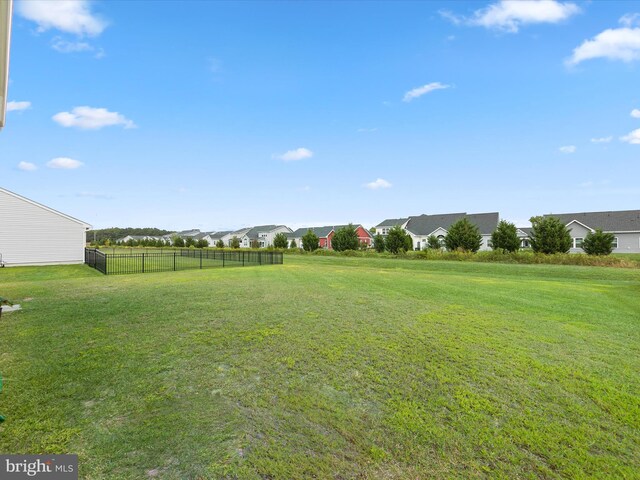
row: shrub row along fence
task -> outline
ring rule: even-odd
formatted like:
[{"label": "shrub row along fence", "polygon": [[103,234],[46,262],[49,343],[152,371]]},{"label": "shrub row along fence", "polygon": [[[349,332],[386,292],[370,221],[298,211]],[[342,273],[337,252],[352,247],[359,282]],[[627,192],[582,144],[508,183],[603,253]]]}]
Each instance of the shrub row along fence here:
[{"label": "shrub row along fence", "polygon": [[87,249],[85,251],[85,263],[106,275],[117,274],[129,274],[184,270],[223,267],[283,264],[283,254],[279,252],[239,251],[222,251],[198,249],[187,249],[156,253],[128,253],[122,254],[104,253],[97,249]]}]

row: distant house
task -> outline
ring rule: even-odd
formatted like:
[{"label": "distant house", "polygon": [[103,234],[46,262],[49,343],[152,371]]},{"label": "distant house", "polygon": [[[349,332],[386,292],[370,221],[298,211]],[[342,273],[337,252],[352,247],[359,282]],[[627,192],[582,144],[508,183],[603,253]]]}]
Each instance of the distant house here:
[{"label": "distant house", "polygon": [[582,252],[582,243],[587,234],[598,229],[614,234],[614,246],[613,253],[640,253],[640,210],[588,212],[561,214],[548,214],[543,217],[556,217],[569,228],[572,239],[572,247],[570,251],[574,253]]},{"label": "distant house", "polygon": [[411,216],[407,218],[391,219],[383,221],[374,228],[383,235],[387,235],[389,229],[395,226],[401,226],[411,237],[415,250],[421,250],[426,247],[428,237],[432,235],[443,241],[452,225],[465,217],[471,223],[477,226],[482,236],[482,244],[480,250],[490,250],[489,241],[492,233],[497,227],[500,215],[496,212],[489,213],[469,214],[463,212],[459,213]]},{"label": "distant house", "polygon": [[220,231],[218,232],[210,232],[204,235],[202,238],[208,242],[210,247],[215,247],[218,241],[223,239],[224,236],[232,232],[230,231]]},{"label": "distant house", "polygon": [[3,263],[10,266],[25,265],[72,264],[84,263],[84,250],[86,243],[86,231],[92,228],[89,224],[2,188],[0,188],[0,253]]},{"label": "distant house", "polygon": [[[335,232],[342,228],[349,226],[347,225],[337,225],[333,226],[309,227],[300,228],[293,232],[287,235],[289,243],[294,239],[298,248],[302,248],[302,237],[311,229],[319,239],[319,246],[320,248],[332,250],[332,239],[335,234]],[[368,246],[372,246],[373,236],[369,231],[361,225],[357,224],[352,225],[356,230],[358,237],[360,243],[364,243]]]},{"label": "distant house", "polygon": [[490,250],[489,241],[492,233],[497,227],[499,220],[499,216],[498,212],[474,214],[469,214],[464,213],[458,213],[435,215],[424,215],[409,217],[409,221],[404,226],[405,230],[411,235],[415,249],[420,250],[425,248],[427,244],[427,238],[432,235],[443,241],[446,236],[451,225],[465,218],[472,224],[477,226],[482,236],[482,242],[480,250]]},{"label": "distant house", "polygon": [[396,226],[404,227],[404,226],[410,218],[406,217],[408,218],[387,219],[375,226],[375,234],[379,234],[385,237],[388,235],[388,231],[392,228]]},{"label": "distant house", "polygon": [[520,248],[531,248],[530,241],[531,227],[519,227],[515,230],[517,235],[520,240]]},{"label": "distant house", "polygon": [[283,225],[265,225],[261,226],[257,226],[250,229],[241,236],[237,237],[240,239],[240,244],[242,248],[250,248],[255,241],[260,248],[263,248],[273,246],[273,242],[276,234],[281,233],[290,234],[293,230]]},{"label": "distant house", "polygon": [[230,246],[233,238],[236,237],[241,242],[241,246],[242,244],[241,240],[243,236],[251,230],[251,228],[250,227],[246,227],[235,231],[231,231],[222,237],[220,238],[222,239],[225,246]]}]

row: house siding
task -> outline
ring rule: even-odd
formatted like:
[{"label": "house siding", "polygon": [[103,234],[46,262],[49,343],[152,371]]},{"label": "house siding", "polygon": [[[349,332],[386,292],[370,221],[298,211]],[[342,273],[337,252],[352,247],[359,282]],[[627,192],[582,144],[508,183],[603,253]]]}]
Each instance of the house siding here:
[{"label": "house siding", "polygon": [[0,189],[0,252],[3,261],[7,266],[28,265],[71,264],[84,263],[84,249],[86,242],[85,236],[88,225],[25,199]]},{"label": "house siding", "polygon": [[613,250],[613,253],[640,253],[640,232],[626,233],[617,233],[613,232],[614,236],[618,239],[618,247]]}]

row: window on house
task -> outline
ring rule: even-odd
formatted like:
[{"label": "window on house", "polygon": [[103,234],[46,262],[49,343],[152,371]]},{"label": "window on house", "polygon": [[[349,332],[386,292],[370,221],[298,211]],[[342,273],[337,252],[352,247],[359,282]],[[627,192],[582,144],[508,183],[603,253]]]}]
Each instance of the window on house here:
[{"label": "window on house", "polygon": [[614,249],[617,249],[618,247],[618,237],[614,237],[613,243],[612,244]]},{"label": "window on house", "polygon": [[575,239],[574,237],[574,248],[582,248],[583,241],[584,239],[580,237],[576,237]]},{"label": "window on house", "polygon": [[530,244],[529,239],[522,239],[521,242],[521,248],[529,248],[530,246]]}]

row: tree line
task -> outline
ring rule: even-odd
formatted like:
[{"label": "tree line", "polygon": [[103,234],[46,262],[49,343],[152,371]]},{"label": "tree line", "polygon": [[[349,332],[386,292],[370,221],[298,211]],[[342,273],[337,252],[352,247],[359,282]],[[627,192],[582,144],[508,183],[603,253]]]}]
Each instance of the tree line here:
[{"label": "tree line", "polygon": [[116,243],[117,239],[125,237],[129,235],[142,236],[162,236],[173,233],[171,231],[148,227],[146,228],[131,228],[133,227],[121,228],[114,227],[112,228],[89,230],[86,234],[86,241],[100,245],[104,245],[107,239],[111,245]]}]

